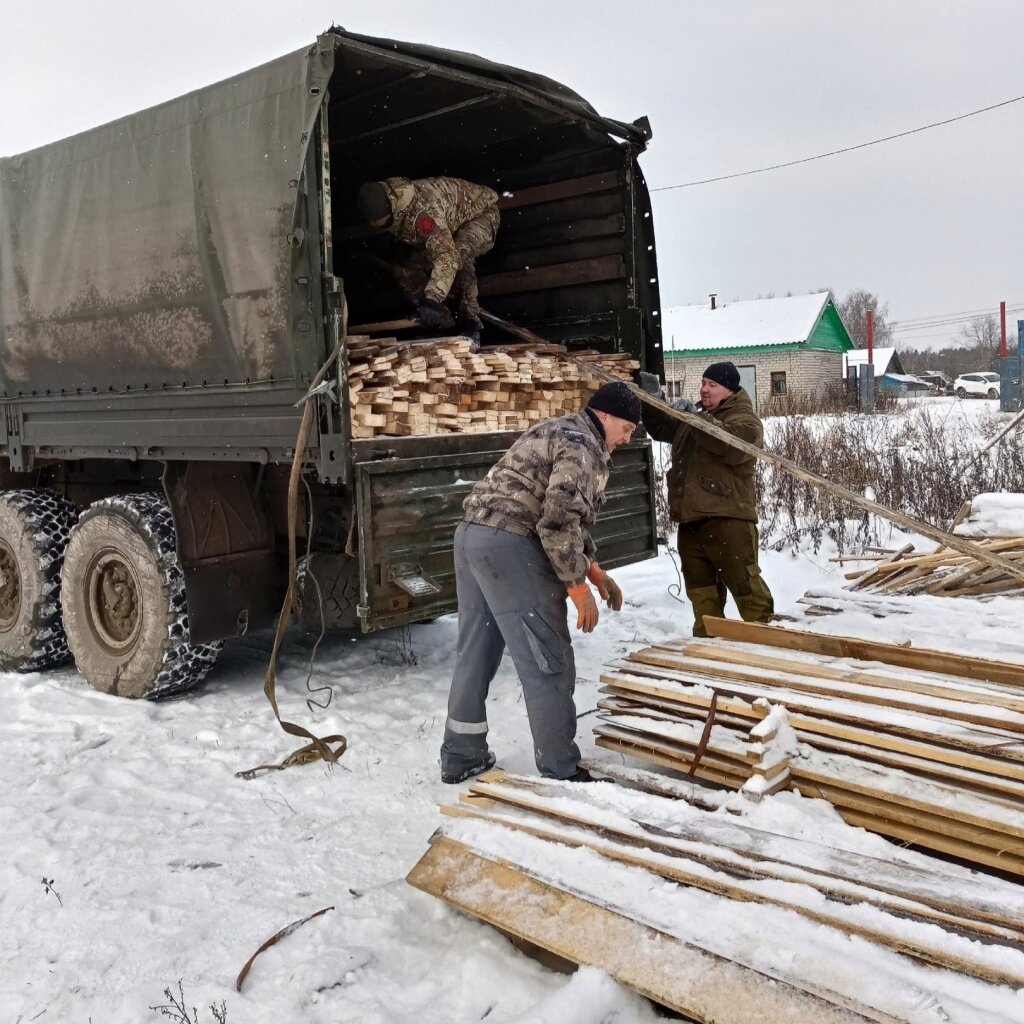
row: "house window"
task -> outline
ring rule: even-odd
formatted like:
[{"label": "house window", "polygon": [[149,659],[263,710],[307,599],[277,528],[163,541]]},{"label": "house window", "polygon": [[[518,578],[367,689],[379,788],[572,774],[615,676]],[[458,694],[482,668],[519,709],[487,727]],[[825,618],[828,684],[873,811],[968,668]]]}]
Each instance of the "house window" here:
[{"label": "house window", "polygon": [[788,394],[786,374],[783,370],[778,372],[771,372],[770,377],[770,386],[772,395],[784,395]]}]

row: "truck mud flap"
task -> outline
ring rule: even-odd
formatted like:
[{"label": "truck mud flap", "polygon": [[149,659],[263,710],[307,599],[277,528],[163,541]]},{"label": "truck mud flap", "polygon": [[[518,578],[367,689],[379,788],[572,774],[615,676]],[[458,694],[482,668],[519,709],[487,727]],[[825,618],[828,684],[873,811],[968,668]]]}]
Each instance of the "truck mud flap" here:
[{"label": "truck mud flap", "polygon": [[[504,452],[494,450],[445,455],[385,459],[355,464],[361,584],[360,619],[364,632],[435,617],[457,611],[453,557],[453,538],[467,494]],[[657,550],[654,504],[654,474],[650,443],[638,442],[616,451],[603,512],[593,532],[602,566],[610,568],[654,556]]]}]

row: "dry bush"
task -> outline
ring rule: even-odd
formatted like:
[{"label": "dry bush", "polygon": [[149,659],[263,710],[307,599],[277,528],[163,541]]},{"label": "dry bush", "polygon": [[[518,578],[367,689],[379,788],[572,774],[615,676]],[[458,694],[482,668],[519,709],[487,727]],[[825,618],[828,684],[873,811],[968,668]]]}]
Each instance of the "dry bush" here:
[{"label": "dry bush", "polygon": [[[979,459],[977,452],[981,444],[976,432],[959,420],[950,423],[929,411],[919,410],[903,417],[849,415],[811,419],[795,416],[769,423],[765,447],[817,475],[940,528],[946,528],[964,501],[981,492],[1024,491],[1024,448],[1010,438]],[[840,552],[879,542],[879,520],[825,492],[759,461],[758,466],[760,532],[770,546],[780,549],[808,538],[816,550],[825,536],[832,540]]]}]

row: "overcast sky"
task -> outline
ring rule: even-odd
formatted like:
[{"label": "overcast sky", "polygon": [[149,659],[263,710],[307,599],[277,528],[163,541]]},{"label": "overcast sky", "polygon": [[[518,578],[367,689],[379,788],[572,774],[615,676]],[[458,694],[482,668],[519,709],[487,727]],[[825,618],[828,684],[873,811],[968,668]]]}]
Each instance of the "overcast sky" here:
[{"label": "overcast sky", "polygon": [[[536,0],[325,3],[320,0],[131,0],[48,0],[44,5],[3,0],[0,40],[0,155],[15,154],[156,103],[307,45],[332,21],[356,31],[460,49],[547,74],[572,87],[607,115],[627,120],[648,114],[655,136],[641,163],[652,189],[789,161],[886,136],[1024,95],[1024,4],[1019,0],[861,2],[857,0]],[[855,287],[877,292],[896,321],[991,310],[1007,299],[1011,323],[1024,316],[1024,100],[944,127],[794,168],[653,194],[663,305],[702,303],[712,291],[723,301],[831,287],[840,298]],[[898,334],[898,341],[940,344],[961,329],[957,324]]]}]

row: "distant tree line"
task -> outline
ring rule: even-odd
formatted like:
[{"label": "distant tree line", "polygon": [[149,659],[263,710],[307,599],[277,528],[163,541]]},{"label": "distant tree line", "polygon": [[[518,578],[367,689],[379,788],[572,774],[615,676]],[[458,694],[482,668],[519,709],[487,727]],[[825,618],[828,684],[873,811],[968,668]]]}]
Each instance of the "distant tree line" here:
[{"label": "distant tree line", "polygon": [[[993,315],[977,317],[963,326],[958,337],[942,348],[920,347],[899,340],[887,318],[888,307],[876,294],[857,288],[841,300],[836,300],[836,306],[849,332],[856,348],[866,348],[866,325],[868,309],[873,313],[873,342],[876,347],[896,346],[905,371],[910,374],[925,370],[939,370],[954,378],[964,373],[999,370],[1000,329],[997,317]],[[1016,322],[1007,321],[1007,349],[1011,355],[1017,351]]]}]

